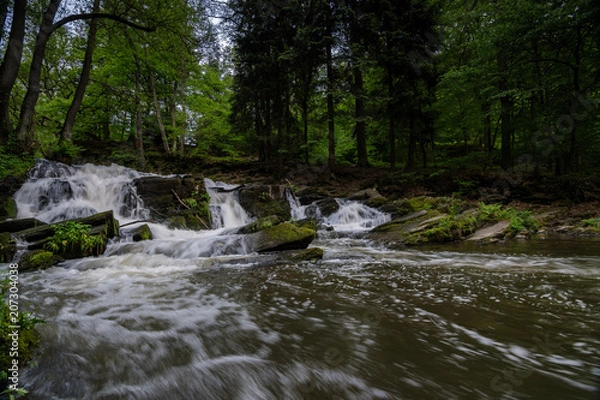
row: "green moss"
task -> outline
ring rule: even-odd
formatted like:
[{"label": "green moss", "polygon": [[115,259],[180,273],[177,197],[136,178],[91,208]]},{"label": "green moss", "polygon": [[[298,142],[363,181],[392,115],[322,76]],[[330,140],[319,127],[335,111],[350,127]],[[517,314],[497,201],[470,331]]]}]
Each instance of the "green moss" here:
[{"label": "green moss", "polygon": [[34,269],[41,269],[46,268],[54,264],[54,254],[50,252],[46,251],[41,251],[29,258],[29,261]]},{"label": "green moss", "polygon": [[18,209],[17,211],[17,206],[15,201],[12,197],[8,197],[3,200],[2,201],[0,213],[0,218],[8,218],[13,219],[17,217]]},{"label": "green moss", "polygon": [[302,250],[295,254],[291,257],[291,261],[296,262],[313,261],[317,261],[323,259],[323,253],[324,255],[323,249],[316,247],[312,247],[307,249]]}]

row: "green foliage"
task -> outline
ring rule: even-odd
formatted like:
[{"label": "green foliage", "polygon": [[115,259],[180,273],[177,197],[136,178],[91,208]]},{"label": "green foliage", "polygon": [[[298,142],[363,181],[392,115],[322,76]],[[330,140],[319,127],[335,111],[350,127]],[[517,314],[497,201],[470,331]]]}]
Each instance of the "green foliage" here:
[{"label": "green foliage", "polygon": [[35,163],[33,157],[17,155],[10,152],[8,148],[0,147],[0,180],[9,177],[24,177],[26,173]]},{"label": "green foliage", "polygon": [[583,227],[591,228],[593,231],[600,232],[600,217],[595,217],[597,218],[591,218],[582,220],[581,222]]},{"label": "green foliage", "polygon": [[510,217],[510,223],[509,230],[511,234],[515,235],[525,230],[526,231],[532,233],[536,233],[539,227],[539,224],[530,211],[519,211],[511,210],[509,215]]},{"label": "green foliage", "polygon": [[102,253],[105,243],[103,235],[92,235],[89,233],[92,226],[76,222],[68,221],[54,226],[54,234],[45,245],[46,249],[54,253],[64,253],[70,251],[80,251],[84,254],[95,255]]},{"label": "green foliage", "polygon": [[510,220],[509,232],[514,235],[524,230],[533,233],[538,232],[539,224],[530,211],[517,211],[511,208],[505,208],[500,204],[491,204],[487,205],[483,203],[479,203],[479,218],[481,221],[494,222],[505,220]]},{"label": "green foliage", "polygon": [[507,216],[505,210],[503,210],[502,204],[496,204],[498,203],[490,204],[486,204],[480,201],[479,205],[479,218],[483,221],[498,221],[506,218]]}]

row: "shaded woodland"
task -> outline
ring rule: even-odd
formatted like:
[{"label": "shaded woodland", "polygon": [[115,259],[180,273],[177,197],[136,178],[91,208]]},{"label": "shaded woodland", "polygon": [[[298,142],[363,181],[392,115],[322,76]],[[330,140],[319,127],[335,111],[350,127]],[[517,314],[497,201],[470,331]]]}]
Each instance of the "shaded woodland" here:
[{"label": "shaded woodland", "polygon": [[62,1],[0,1],[0,47],[3,57],[0,69],[0,168],[5,175],[22,161],[29,164],[35,156],[75,162],[92,149],[103,149],[104,160],[148,170],[156,169],[156,159],[170,158],[231,161],[248,158],[279,168],[291,162],[326,166],[331,173],[341,166],[377,167],[407,172],[429,168],[489,168],[557,176],[594,171],[600,166],[600,52],[600,7],[595,0],[485,2],[474,0],[333,0],[228,0],[122,1],[118,0]]}]

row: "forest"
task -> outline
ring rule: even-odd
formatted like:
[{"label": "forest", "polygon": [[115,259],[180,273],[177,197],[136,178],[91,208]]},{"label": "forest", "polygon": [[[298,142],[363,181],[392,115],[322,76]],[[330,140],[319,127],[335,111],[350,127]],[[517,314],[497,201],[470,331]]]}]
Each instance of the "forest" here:
[{"label": "forest", "polygon": [[594,0],[503,1],[454,0],[192,0],[156,1],[108,0],[78,1],[2,0],[0,4],[0,50],[3,55],[0,77],[0,168],[4,176],[31,164],[34,156],[76,162],[92,151],[101,151],[103,160],[147,170],[157,170],[159,159],[232,161],[246,158],[277,169],[292,162],[323,166],[332,173],[340,166],[373,167],[407,172],[432,168],[484,168],[560,176],[591,173],[600,167],[600,51],[600,5]]}]

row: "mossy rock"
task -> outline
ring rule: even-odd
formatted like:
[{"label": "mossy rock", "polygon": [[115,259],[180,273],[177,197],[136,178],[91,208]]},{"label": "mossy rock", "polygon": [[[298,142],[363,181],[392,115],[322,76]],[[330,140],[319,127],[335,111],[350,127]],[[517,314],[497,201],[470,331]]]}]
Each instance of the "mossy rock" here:
[{"label": "mossy rock", "polygon": [[8,219],[12,219],[16,218],[18,213],[17,206],[15,200],[11,197],[5,197],[0,199],[0,220]]},{"label": "mossy rock", "polygon": [[5,263],[10,262],[13,258],[17,250],[16,244],[12,241],[9,233],[0,233],[0,262]]},{"label": "mossy rock", "polygon": [[311,262],[318,261],[323,259],[324,252],[322,248],[316,247],[311,247],[304,250],[301,250],[291,255],[290,260],[292,262]]},{"label": "mossy rock", "polygon": [[251,186],[244,186],[236,190],[236,194],[240,204],[252,217],[259,218],[265,218],[274,215],[278,216],[281,220],[291,220],[291,209],[287,197],[290,188],[282,185],[253,185]]},{"label": "mossy rock", "polygon": [[168,227],[172,229],[187,229],[186,217],[182,216],[171,216],[167,222]]},{"label": "mossy rock", "polygon": [[306,249],[316,237],[316,230],[305,227],[299,227],[289,222],[285,222],[280,224],[246,236],[246,241],[252,251],[261,252],[288,250]]},{"label": "mossy rock", "polygon": [[249,234],[261,231],[270,228],[283,222],[277,215],[271,215],[263,218],[260,218],[253,222],[238,229],[237,234]]},{"label": "mossy rock", "polygon": [[23,254],[19,262],[19,271],[28,271],[44,269],[48,268],[63,260],[62,258],[49,251],[41,250],[31,250],[33,251],[28,251]]},{"label": "mossy rock", "polygon": [[135,242],[147,240],[152,240],[153,238],[152,232],[147,224],[142,224],[126,231],[125,232],[126,235],[131,235],[133,241]]}]

